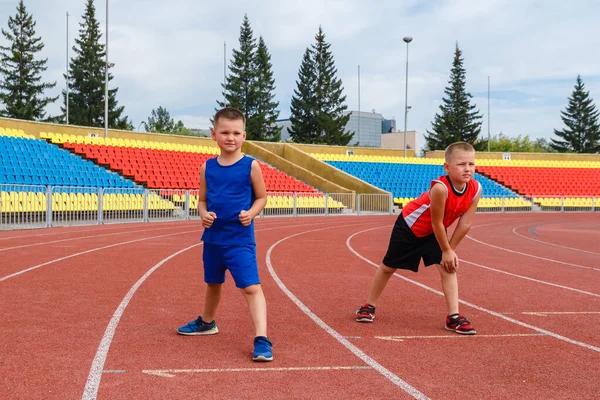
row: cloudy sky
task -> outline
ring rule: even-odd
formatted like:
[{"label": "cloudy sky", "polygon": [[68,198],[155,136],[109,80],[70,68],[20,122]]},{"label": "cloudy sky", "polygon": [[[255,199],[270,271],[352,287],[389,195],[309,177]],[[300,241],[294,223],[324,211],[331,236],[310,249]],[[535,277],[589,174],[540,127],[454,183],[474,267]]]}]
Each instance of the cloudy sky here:
[{"label": "cloudy sky", "polygon": [[[109,0],[109,56],[114,65],[114,85],[119,87],[118,100],[137,128],[157,106],[166,107],[173,116],[192,128],[206,129],[220,95],[223,76],[224,42],[227,46],[226,58],[229,65],[232,48],[239,48],[239,30],[244,14],[248,14],[255,36],[262,35],[272,56],[281,119],[289,117],[289,107],[303,53],[313,41],[320,24],[331,46],[350,109],[358,110],[358,68],[360,64],[360,84],[361,110],[375,110],[388,118],[395,118],[399,129],[404,128],[404,108],[406,45],[401,39],[408,35],[415,39],[409,44],[408,129],[418,131],[419,149],[423,144],[423,136],[437,111],[447,83],[456,42],[463,52],[467,74],[467,88],[474,97],[473,101],[484,115],[482,133],[488,135],[488,75],[491,82],[491,134],[502,132],[510,136],[553,137],[553,128],[561,128],[560,111],[564,109],[578,73],[600,108],[600,27],[600,8],[595,0],[403,0],[295,0],[230,0],[225,3],[188,0]],[[66,66],[66,11],[70,14],[70,47],[78,31],[86,0],[25,0],[25,5],[37,23],[37,32],[46,45],[42,56],[48,58],[49,67],[45,79],[59,82],[53,94],[57,95],[64,86],[63,74]],[[0,0],[0,26],[6,29],[8,16],[15,14],[18,0]],[[96,14],[104,33],[106,18],[106,0],[95,0]],[[58,114],[58,104],[48,110]]]}]

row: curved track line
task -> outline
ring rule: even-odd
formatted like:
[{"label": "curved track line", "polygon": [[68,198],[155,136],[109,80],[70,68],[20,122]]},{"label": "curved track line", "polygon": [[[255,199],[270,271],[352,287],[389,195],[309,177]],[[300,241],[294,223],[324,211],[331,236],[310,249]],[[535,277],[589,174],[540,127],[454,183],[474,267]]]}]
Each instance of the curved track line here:
[{"label": "curved track line", "polygon": [[93,235],[68,238],[51,241],[35,243],[4,248],[0,248],[0,252],[29,247],[38,246],[49,244],[59,243],[68,241],[72,241],[84,239],[95,238],[120,235],[132,233],[147,232],[168,229],[171,227],[161,227],[163,228],[145,229],[132,231],[118,232],[109,233]]},{"label": "curved track line", "polygon": [[[0,248],[0,252],[10,250],[35,246],[49,244],[58,243],[67,241],[108,236],[112,236],[140,232],[147,232],[172,228],[175,226],[180,227],[180,226],[174,224],[180,224],[188,222],[193,222],[190,224],[186,224],[186,227],[197,225],[200,225],[200,221],[183,221],[179,222],[164,222],[164,224],[172,224],[174,225],[164,226],[148,229],[148,228],[137,230],[130,230],[123,232],[119,231],[123,229],[120,229],[115,232],[105,233],[102,232],[113,230],[112,227],[108,229],[96,230],[96,234],[88,236],[78,236],[65,238],[52,241],[32,243],[28,244],[4,248]],[[288,223],[283,221],[267,221],[273,223],[266,226]],[[94,229],[90,229],[90,230],[71,232],[73,234],[83,232],[94,231]],[[21,236],[16,238],[26,238],[30,236]],[[48,236],[46,235],[31,235],[32,238],[34,236]],[[158,223],[150,223],[154,225]],[[132,228],[130,226],[125,228]],[[7,238],[10,239],[16,239],[14,238]],[[140,225],[138,228],[142,228]],[[103,225],[98,225],[99,227]]]},{"label": "curved track line", "polygon": [[[559,340],[585,348],[600,353],[600,348],[589,344],[565,337],[555,333],[520,321],[469,302],[459,299],[459,303],[463,304],[478,310],[505,320],[512,323],[535,331],[542,334],[547,335]],[[377,268],[378,265],[360,254],[351,246],[350,242],[353,237],[359,234],[376,229],[381,229],[381,227],[377,227],[357,232],[349,237],[346,242],[348,249],[358,257],[368,263]],[[395,273],[394,276],[441,296],[444,296],[443,292],[439,291],[421,283]]]},{"label": "curved track line", "polygon": [[42,267],[51,264],[68,259],[78,256],[106,249],[123,245],[142,241],[146,240],[159,238],[178,235],[188,233],[196,232],[200,232],[202,230],[193,230],[189,231],[183,231],[181,232],[155,236],[127,241],[100,247],[76,253],[40,264],[17,272],[0,278],[0,282],[1,282],[14,277],[22,274]]},{"label": "curved track line", "polygon": [[596,271],[600,271],[600,269],[566,262],[560,261],[542,257],[529,254],[497,246],[484,242],[477,240],[467,234],[465,237],[475,242],[483,245],[504,251],[525,256],[542,260],[559,264],[585,269]]},{"label": "curved track line", "polygon": [[184,252],[202,244],[198,243],[179,251],[165,258],[155,265],[142,276],[131,288],[125,296],[113,315],[105,331],[93,361],[83,394],[82,400],[87,400],[96,399],[104,366],[111,343],[120,320],[127,306],[137,290],[152,273],[161,266],[173,258]]},{"label": "curved track line", "polygon": [[[152,222],[148,223],[138,222],[131,222],[100,224],[79,225],[71,226],[64,226],[35,228],[24,230],[18,230],[18,232],[39,230],[47,232],[33,235],[10,236],[6,237],[0,237],[0,241],[11,240],[25,238],[73,234],[93,231],[100,232],[112,230],[118,231],[124,229],[130,229],[131,225],[176,224],[183,224],[189,222],[198,222],[198,220],[184,220],[182,221]],[[4,231],[0,231],[0,233],[11,232],[9,229]],[[79,228],[92,228],[90,229],[77,229]]]},{"label": "curved track line", "polygon": [[[46,262],[0,278],[0,282],[19,275],[53,263],[61,261],[78,256],[105,249],[136,242],[152,239],[176,235],[185,233],[200,232],[203,230],[202,229],[198,230],[186,231],[171,234],[155,236],[118,243],[96,248],[73,254]],[[269,230],[291,228],[301,226],[310,226],[327,224],[329,222],[322,222],[324,223],[300,224],[291,226],[287,224],[280,226],[256,230],[256,233]]]},{"label": "curved track line", "polygon": [[525,226],[527,225],[522,225],[513,229],[512,231],[515,235],[525,239],[551,246],[575,251],[580,252],[596,255],[600,255],[600,253],[584,250],[570,247],[556,244],[532,238],[519,234],[516,230]]},{"label": "curved track line", "polygon": [[[83,394],[82,400],[89,400],[96,399],[99,388],[102,372],[113,337],[121,317],[136,291],[151,274],[162,265],[171,259],[184,252],[203,243],[201,242],[188,247],[173,254],[162,260],[143,275],[128,292],[113,315],[106,329],[93,361]],[[256,230],[257,233],[262,231],[283,229],[297,227],[288,225],[277,227],[273,227],[264,229]],[[324,223],[315,223],[310,225],[321,225]],[[325,230],[330,228],[321,228]]]},{"label": "curved track line", "polygon": [[487,266],[479,264],[469,261],[462,259],[459,261],[476,266],[481,268],[500,273],[526,280],[550,286],[572,291],[579,293],[596,297],[600,297],[600,294],[595,293],[582,290],[549,282],[544,281],[533,278],[528,277],[519,275]]},{"label": "curved track line", "polygon": [[272,277],[281,290],[314,322],[325,331],[356,356],[381,374],[393,383],[415,398],[418,399],[428,399],[427,396],[387,369],[357,347],[328,325],[315,314],[290,291],[281,280],[276,273],[271,262],[271,254],[274,248],[283,242],[291,238],[308,233],[347,226],[343,225],[306,231],[294,234],[286,237],[273,244],[268,250],[266,256],[266,263],[269,271]]}]

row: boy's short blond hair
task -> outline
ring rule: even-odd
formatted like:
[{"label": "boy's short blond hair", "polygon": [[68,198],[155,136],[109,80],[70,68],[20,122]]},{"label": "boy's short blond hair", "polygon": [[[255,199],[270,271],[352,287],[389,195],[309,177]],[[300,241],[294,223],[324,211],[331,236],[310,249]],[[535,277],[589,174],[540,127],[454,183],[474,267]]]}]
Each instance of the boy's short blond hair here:
[{"label": "boy's short blond hair", "polygon": [[451,144],[446,148],[445,153],[445,161],[449,160],[454,153],[454,152],[459,151],[471,152],[475,152],[475,149],[470,143],[466,142],[456,142]]},{"label": "boy's short blond hair", "polygon": [[216,126],[220,119],[237,120],[242,120],[245,129],[246,118],[243,113],[239,110],[235,108],[229,107],[225,107],[217,112],[214,117],[214,125]]}]

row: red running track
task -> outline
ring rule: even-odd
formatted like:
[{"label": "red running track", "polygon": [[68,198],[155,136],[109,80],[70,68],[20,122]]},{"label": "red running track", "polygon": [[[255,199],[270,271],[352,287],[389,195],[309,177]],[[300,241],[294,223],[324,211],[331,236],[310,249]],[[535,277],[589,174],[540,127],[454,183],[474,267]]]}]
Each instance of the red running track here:
[{"label": "red running track", "polygon": [[467,338],[442,330],[445,307],[436,271],[422,268],[419,273],[403,272],[392,278],[378,305],[377,318],[373,325],[353,322],[353,311],[365,300],[370,280],[385,250],[395,216],[262,219],[257,221],[258,256],[262,281],[268,304],[269,336],[273,339],[275,362],[260,365],[251,361],[252,329],[245,302],[229,278],[218,316],[219,334],[208,337],[184,337],[176,335],[175,328],[198,316],[205,291],[202,283],[200,225],[196,222],[103,226],[0,233],[0,301],[3,317],[0,339],[0,398],[21,399],[132,399],[196,398],[241,399],[455,398],[595,398],[600,391],[600,339],[595,330],[600,322],[600,250],[596,249],[600,233],[598,214],[478,214],[474,227],[459,248],[461,310],[474,322],[479,335]]}]

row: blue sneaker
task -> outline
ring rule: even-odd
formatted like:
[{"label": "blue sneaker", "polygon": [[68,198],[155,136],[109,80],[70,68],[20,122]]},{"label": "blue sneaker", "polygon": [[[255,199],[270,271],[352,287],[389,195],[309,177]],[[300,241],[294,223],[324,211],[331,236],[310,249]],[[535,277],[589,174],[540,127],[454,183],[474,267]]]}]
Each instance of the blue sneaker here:
[{"label": "blue sneaker", "polygon": [[178,334],[185,335],[210,335],[218,333],[218,329],[214,320],[208,323],[202,320],[201,315],[195,320],[190,322],[186,325],[182,326],[177,329]]},{"label": "blue sneaker", "polygon": [[253,360],[255,361],[264,362],[273,361],[272,348],[271,350],[272,343],[267,337],[261,336],[257,336],[254,340],[254,345]]}]

